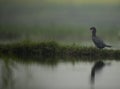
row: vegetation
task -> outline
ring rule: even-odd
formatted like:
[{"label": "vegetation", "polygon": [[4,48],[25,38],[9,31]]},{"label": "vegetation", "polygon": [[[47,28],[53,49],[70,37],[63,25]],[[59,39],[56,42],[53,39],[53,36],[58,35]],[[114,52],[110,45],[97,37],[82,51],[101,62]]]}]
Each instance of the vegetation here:
[{"label": "vegetation", "polygon": [[49,60],[52,60],[61,59],[61,60],[66,58],[69,59],[69,58],[71,59],[75,58],[78,59],[80,58],[85,60],[87,59],[91,60],[102,59],[110,59],[119,60],[120,56],[120,50],[105,49],[101,50],[93,47],[81,47],[74,44],[72,45],[61,45],[53,41],[37,43],[33,43],[28,41],[25,41],[25,42],[9,44],[1,44],[0,47],[0,56],[3,57],[3,56],[6,57],[6,56],[18,58],[25,60],[40,60],[38,61],[44,60],[49,58]]}]

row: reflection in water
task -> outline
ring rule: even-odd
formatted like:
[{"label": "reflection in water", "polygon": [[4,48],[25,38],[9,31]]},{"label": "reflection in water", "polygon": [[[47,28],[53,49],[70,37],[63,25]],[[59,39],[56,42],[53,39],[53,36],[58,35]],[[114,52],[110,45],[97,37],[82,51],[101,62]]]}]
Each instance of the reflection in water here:
[{"label": "reflection in water", "polygon": [[91,81],[91,89],[95,89],[95,85],[94,87],[95,84],[95,79],[96,81],[95,77],[96,79],[96,74],[100,73],[105,65],[111,65],[111,63],[105,63],[102,61],[99,61],[95,62],[91,70],[91,75],[90,79],[91,77],[90,83]]},{"label": "reflection in water", "polygon": [[91,70],[91,83],[94,84],[95,82],[95,74],[98,73],[99,70],[100,72],[105,65],[106,64],[102,61],[98,61],[96,62],[95,63]]},{"label": "reflection in water", "polygon": [[[0,89],[19,89],[17,88],[22,89],[20,86],[16,88],[16,84],[18,83],[20,79],[17,79],[15,73],[16,68],[18,71],[19,69],[19,65],[18,65],[11,59],[4,59],[0,60],[0,79],[1,77],[0,84]],[[24,81],[28,83],[32,77],[31,72],[32,71],[30,71],[28,66],[25,66],[24,68],[25,72],[24,70],[24,75],[22,75],[22,78],[24,78]],[[21,73],[20,71],[19,74]],[[25,65],[27,65],[26,63]],[[25,79],[24,77],[25,75]]]},{"label": "reflection in water", "polygon": [[11,60],[5,59],[2,61],[1,68],[1,81],[0,88],[3,89],[14,89],[13,85],[14,86],[13,72],[12,68],[14,64],[13,63]]},{"label": "reflection in water", "polygon": [[[115,87],[120,87],[119,83],[120,81],[120,77],[119,79],[120,72],[119,70],[120,66],[120,62],[118,63],[115,62],[115,64],[113,63],[112,67],[105,67],[104,71],[101,71],[102,73],[103,74],[99,76],[101,77],[96,76],[98,72],[99,71],[104,67],[104,65],[108,65],[107,64],[101,61],[97,62],[93,65],[92,64],[91,62],[78,62],[78,61],[73,65],[70,60],[70,62],[66,61],[58,62],[57,61],[53,63],[49,62],[49,64],[47,61],[38,63],[22,62],[18,61],[18,62],[13,60],[7,59],[1,59],[0,62],[0,89],[91,89],[120,89]],[[90,79],[91,79],[88,83],[88,77],[90,72],[91,74]],[[97,78],[100,79],[100,81],[97,81]],[[99,66],[103,64],[104,64],[102,67]],[[113,83],[116,81],[118,81],[117,83]],[[91,70],[91,66],[94,66],[92,68]],[[53,67],[54,64],[54,69]],[[94,77],[98,77],[96,78]]]}]

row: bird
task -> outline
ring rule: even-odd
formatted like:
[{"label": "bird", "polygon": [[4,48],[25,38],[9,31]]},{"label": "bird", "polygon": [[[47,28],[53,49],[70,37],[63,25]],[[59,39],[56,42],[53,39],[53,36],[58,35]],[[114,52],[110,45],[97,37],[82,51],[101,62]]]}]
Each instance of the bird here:
[{"label": "bird", "polygon": [[92,40],[96,47],[100,49],[102,49],[106,47],[110,47],[108,48],[112,47],[112,46],[105,44],[103,40],[97,36],[96,35],[96,28],[95,27],[91,27],[90,30],[92,30]]}]

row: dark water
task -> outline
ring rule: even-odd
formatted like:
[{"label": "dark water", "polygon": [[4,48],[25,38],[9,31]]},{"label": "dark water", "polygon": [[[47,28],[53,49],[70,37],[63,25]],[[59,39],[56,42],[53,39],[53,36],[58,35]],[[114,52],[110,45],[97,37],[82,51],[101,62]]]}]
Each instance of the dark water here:
[{"label": "dark water", "polygon": [[[4,60],[4,62],[1,58],[0,63],[0,89],[120,89],[120,62],[112,61],[108,61],[112,64],[108,65],[106,65],[100,70],[95,74],[94,83],[91,79],[91,70],[94,64],[94,62],[77,62],[73,63],[69,62],[59,62],[58,64],[54,65],[51,64],[51,65],[35,63],[22,63],[11,61]],[[105,62],[107,62],[106,60]]]}]

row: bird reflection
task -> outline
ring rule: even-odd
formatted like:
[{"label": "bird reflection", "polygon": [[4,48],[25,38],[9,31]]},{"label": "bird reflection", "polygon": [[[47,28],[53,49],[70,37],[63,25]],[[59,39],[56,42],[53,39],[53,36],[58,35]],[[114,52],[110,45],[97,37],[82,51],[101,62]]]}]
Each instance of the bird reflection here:
[{"label": "bird reflection", "polygon": [[95,82],[95,75],[98,71],[102,70],[102,69],[105,65],[106,64],[102,61],[99,61],[95,62],[95,63],[92,68],[91,71],[91,83],[94,84]]}]

